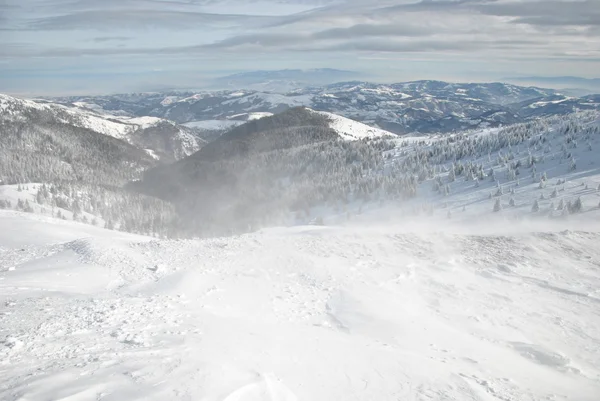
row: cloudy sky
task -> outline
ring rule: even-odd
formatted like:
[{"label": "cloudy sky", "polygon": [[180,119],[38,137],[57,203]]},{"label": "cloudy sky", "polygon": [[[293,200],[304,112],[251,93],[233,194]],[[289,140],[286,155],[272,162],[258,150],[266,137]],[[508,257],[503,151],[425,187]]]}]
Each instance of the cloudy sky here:
[{"label": "cloudy sky", "polygon": [[339,68],[364,72],[369,79],[380,81],[403,81],[417,79],[441,79],[457,81],[493,80],[509,76],[543,76],[572,75],[593,78],[600,72],[600,0],[228,0],[0,0],[0,92],[27,94],[99,93],[170,88],[200,88],[212,78],[246,70],[296,68]]}]

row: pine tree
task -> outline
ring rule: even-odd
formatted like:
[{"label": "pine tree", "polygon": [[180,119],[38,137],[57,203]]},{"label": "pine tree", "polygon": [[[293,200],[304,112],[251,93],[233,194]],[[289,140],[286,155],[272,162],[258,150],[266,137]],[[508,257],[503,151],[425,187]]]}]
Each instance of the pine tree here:
[{"label": "pine tree", "polygon": [[501,203],[499,198],[496,200],[494,204],[493,210],[494,212],[498,212],[503,209],[502,208]]},{"label": "pine tree", "polygon": [[532,208],[532,212],[536,213],[537,212],[540,210],[539,204],[537,199],[536,199],[533,204]]},{"label": "pine tree", "polygon": [[26,200],[24,204],[23,210],[26,212],[31,213],[35,212],[34,211],[30,204],[28,200]]},{"label": "pine tree", "polygon": [[583,206],[581,198],[582,197],[578,197],[572,205],[570,209],[569,208],[569,212],[574,213],[582,212]]}]

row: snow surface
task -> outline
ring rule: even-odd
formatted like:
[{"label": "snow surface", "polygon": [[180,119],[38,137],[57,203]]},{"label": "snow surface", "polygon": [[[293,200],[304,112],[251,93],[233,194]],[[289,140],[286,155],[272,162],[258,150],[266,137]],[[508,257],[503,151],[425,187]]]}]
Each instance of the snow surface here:
[{"label": "snow surface", "polygon": [[0,400],[203,400],[218,401],[293,400],[541,400],[566,399],[595,401],[600,391],[600,269],[599,226],[593,231],[557,231],[549,228],[504,225],[498,234],[490,234],[490,225],[480,226],[379,224],[339,227],[303,227],[272,229],[237,237],[202,240],[169,241],[131,235],[28,214],[0,210]]}]

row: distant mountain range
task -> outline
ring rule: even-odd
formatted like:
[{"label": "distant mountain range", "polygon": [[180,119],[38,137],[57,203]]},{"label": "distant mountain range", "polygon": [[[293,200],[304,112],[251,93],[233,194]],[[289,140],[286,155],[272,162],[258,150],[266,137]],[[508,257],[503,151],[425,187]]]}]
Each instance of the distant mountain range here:
[{"label": "distant mountain range", "polygon": [[264,70],[244,72],[220,77],[214,80],[209,86],[210,88],[221,89],[238,89],[240,88],[264,91],[285,92],[309,86],[322,85],[334,82],[356,79],[363,77],[361,73],[353,71],[325,68],[319,69],[295,69],[273,70]]},{"label": "distant mountain range", "polygon": [[598,108],[593,96],[579,98],[566,96],[555,90],[498,83],[450,83],[438,81],[420,81],[392,84],[377,84],[359,81],[352,81],[322,86],[310,86],[281,93],[247,89],[195,92],[140,93],[103,96],[58,98],[53,100],[66,104],[82,103],[106,113],[133,116],[152,116],[171,120],[181,124],[196,126],[217,125],[214,121],[224,121],[223,126],[230,126],[229,121],[238,119],[237,116],[255,113],[277,113],[293,107],[304,106],[317,110],[331,112],[382,129],[398,134],[429,133],[442,133],[511,124],[546,115],[549,107],[530,107],[533,103],[555,102],[562,98],[565,102],[555,112],[566,113],[581,109],[593,109]]},{"label": "distant mountain range", "polygon": [[571,94],[578,96],[600,92],[600,78],[590,78],[592,79],[572,76],[542,77],[537,76],[531,76],[527,77],[517,77],[505,78],[504,81],[511,82],[518,84],[537,85],[559,89]]}]

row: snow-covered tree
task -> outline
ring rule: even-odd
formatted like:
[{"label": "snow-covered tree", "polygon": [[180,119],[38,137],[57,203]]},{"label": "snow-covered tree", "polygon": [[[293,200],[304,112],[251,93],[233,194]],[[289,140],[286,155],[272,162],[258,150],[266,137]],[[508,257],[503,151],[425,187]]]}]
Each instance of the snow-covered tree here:
[{"label": "snow-covered tree", "polygon": [[501,203],[499,198],[496,200],[494,204],[493,210],[494,212],[498,212],[503,209],[502,208]]}]

